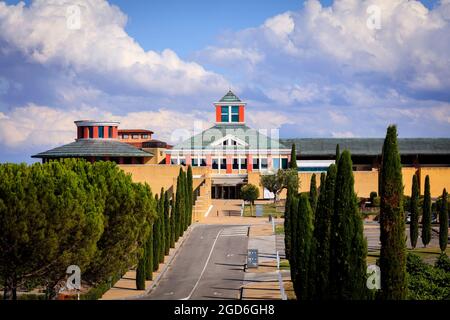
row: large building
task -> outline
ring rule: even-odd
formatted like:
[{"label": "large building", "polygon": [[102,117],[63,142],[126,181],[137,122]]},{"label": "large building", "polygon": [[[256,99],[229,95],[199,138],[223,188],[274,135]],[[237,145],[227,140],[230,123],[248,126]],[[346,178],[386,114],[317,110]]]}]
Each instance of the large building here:
[{"label": "large building", "polygon": [[278,134],[272,135],[276,131],[270,132],[262,132],[249,127],[245,124],[245,111],[246,103],[240,100],[233,92],[229,91],[224,97],[214,104],[216,116],[216,122],[214,126],[176,145],[166,152],[166,165],[190,165],[194,167],[206,167],[211,169],[212,189],[212,198],[239,198],[239,192],[242,185],[248,183],[248,177],[250,173],[263,173],[280,169],[287,169],[290,158],[290,148],[279,142]]},{"label": "large building", "polygon": [[[299,169],[300,192],[308,191],[312,174],[326,171],[327,167],[334,162],[336,145],[339,144],[341,150],[348,149],[352,155],[356,193],[361,197],[368,197],[372,191],[378,191],[378,172],[380,164],[383,139],[357,138],[345,139],[317,138],[279,139],[276,129],[257,130],[246,125],[246,104],[230,90],[223,98],[213,104],[215,112],[215,124],[210,128],[192,136],[172,147],[166,143],[152,138],[153,132],[147,129],[118,129],[119,123],[110,121],[76,121],[77,137],[74,142],[33,156],[47,161],[52,159],[71,158],[83,158],[89,161],[116,161],[125,172],[130,173],[135,181],[146,182],[156,191],[162,187],[168,190],[174,190],[179,169],[191,164],[194,174],[194,187],[198,196],[197,215],[208,209],[211,198],[240,198],[240,187],[249,183],[259,186],[261,198],[266,198],[271,195],[260,186],[260,176],[289,166],[291,145],[295,143],[297,152],[296,158]],[[410,194],[413,174],[418,175],[422,191],[426,175],[430,176],[432,197],[438,197],[444,188],[450,189],[450,138],[410,138],[398,140],[402,163],[402,171],[405,194]]]}]

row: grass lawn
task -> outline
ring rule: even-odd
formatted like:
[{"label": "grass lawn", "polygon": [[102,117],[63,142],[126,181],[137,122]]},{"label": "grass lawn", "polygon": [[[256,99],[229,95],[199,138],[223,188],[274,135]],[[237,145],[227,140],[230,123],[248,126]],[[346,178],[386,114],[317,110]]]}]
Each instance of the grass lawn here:
[{"label": "grass lawn", "polygon": [[[423,261],[428,263],[433,264],[438,257],[440,253],[440,248],[436,247],[430,247],[424,248],[418,247],[420,248],[411,249],[407,249],[407,252],[410,252],[415,254],[421,257]],[[375,251],[373,252],[369,252],[367,256],[367,264],[375,264],[377,259],[379,258],[380,253],[379,251]],[[446,250],[446,254],[450,256],[450,248],[449,246]]]},{"label": "grass lawn", "polygon": [[[281,217],[283,216],[283,212],[277,212],[276,205],[273,203],[266,203],[264,204],[257,204],[253,205],[253,216],[257,215],[256,214],[256,206],[262,206],[263,208],[263,217],[267,217],[271,215],[275,217]],[[247,217],[252,217],[250,205],[246,204],[244,208],[244,216]]]},{"label": "grass lawn", "polygon": [[277,224],[275,227],[275,234],[284,234],[284,225],[280,224]]}]

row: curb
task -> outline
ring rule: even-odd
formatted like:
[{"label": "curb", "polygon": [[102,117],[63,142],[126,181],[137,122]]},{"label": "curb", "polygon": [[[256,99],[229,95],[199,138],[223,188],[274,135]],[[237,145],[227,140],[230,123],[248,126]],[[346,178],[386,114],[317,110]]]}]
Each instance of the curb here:
[{"label": "curb", "polygon": [[146,289],[144,293],[132,296],[129,296],[121,298],[111,299],[114,300],[133,300],[143,298],[149,295],[158,284],[166,272],[168,268],[176,257],[187,239],[188,239],[193,229],[199,224],[195,223],[192,223],[185,232],[184,236],[181,239],[180,245],[176,248],[175,252],[169,260],[164,266],[161,271],[151,284],[148,289]]}]

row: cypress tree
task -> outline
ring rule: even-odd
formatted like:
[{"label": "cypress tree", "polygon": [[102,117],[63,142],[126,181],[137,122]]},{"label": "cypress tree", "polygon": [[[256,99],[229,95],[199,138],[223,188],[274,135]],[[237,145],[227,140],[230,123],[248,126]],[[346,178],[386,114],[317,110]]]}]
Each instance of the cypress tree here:
[{"label": "cypress tree", "polygon": [[448,219],[448,210],[447,193],[445,188],[444,188],[441,200],[441,203],[439,213],[439,222],[440,226],[439,239],[440,248],[443,254],[445,251],[447,246],[448,240],[448,230],[449,226]]},{"label": "cypress tree", "polygon": [[338,143],[336,146],[335,159],[336,167],[338,163],[339,162],[340,154],[340,147]]},{"label": "cypress tree", "polygon": [[290,242],[292,254],[290,254],[288,259],[289,261],[291,273],[291,279],[295,288],[296,282],[297,267],[298,269],[297,262],[297,256],[294,252],[294,248],[296,248],[297,238],[293,235],[297,235],[298,231],[298,223],[297,225],[298,217],[298,205],[299,201],[297,196],[291,196],[289,204],[290,206],[289,210],[291,218],[290,223],[290,231],[289,235],[291,240]]},{"label": "cypress tree", "polygon": [[146,243],[145,252],[146,259],[145,260],[145,276],[146,280],[152,280],[153,272],[153,225],[150,229],[149,235],[148,239]]},{"label": "cypress tree", "polygon": [[306,300],[310,299],[308,289],[309,285],[310,263],[313,232],[313,213],[308,198],[305,194],[302,194],[299,199],[298,204],[298,210],[296,213],[296,232],[292,235],[295,239],[295,247],[292,248],[292,253],[295,257],[296,265],[296,272],[295,276],[294,289],[298,300]]},{"label": "cypress tree", "polygon": [[161,188],[160,197],[159,220],[160,221],[159,226],[160,241],[159,250],[159,261],[160,263],[164,262],[165,250],[166,235],[165,220],[165,207],[164,209],[165,203],[165,197],[164,188]]},{"label": "cypress tree", "polygon": [[171,232],[170,211],[170,205],[169,194],[167,190],[164,194],[164,223],[165,233],[164,231],[165,236],[164,249],[164,253],[165,255],[169,255],[170,250],[171,236]]},{"label": "cypress tree", "polygon": [[430,180],[428,174],[425,179],[424,197],[423,204],[422,227],[422,242],[425,248],[428,245],[431,240],[431,201],[430,184]]},{"label": "cypress tree", "polygon": [[414,250],[415,246],[416,248],[418,236],[419,230],[418,231],[419,225],[419,195],[418,178],[416,174],[413,174],[412,187],[410,206],[411,217],[410,224],[410,238],[411,246]]},{"label": "cypress tree", "polygon": [[329,298],[330,264],[330,252],[331,230],[331,221],[334,210],[334,199],[336,179],[336,166],[333,164],[329,166],[324,183],[320,188],[321,189],[315,216],[314,233],[315,252],[314,256],[315,262],[315,275],[313,285],[315,287],[313,299],[317,300],[325,300]]},{"label": "cypress tree", "polygon": [[181,167],[180,170],[177,180],[176,194],[175,203],[175,234],[176,234],[175,238],[175,242],[177,242],[182,233],[182,223],[183,207],[182,203],[184,202],[183,196],[184,192],[183,193],[184,188],[183,179],[183,171]]},{"label": "cypress tree", "polygon": [[318,196],[317,188],[316,175],[314,172],[311,177],[310,188],[309,195],[309,199],[310,205],[313,211],[314,212],[315,212],[317,204]]},{"label": "cypress tree", "polygon": [[381,247],[380,258],[381,280],[381,296],[387,300],[401,300],[406,298],[406,257],[405,234],[405,221],[403,209],[403,189],[400,154],[398,150],[396,126],[389,126],[387,130],[387,134],[383,145],[380,178],[381,176],[380,193],[381,200],[380,211],[380,233]]},{"label": "cypress tree", "polygon": [[319,194],[319,196],[321,192],[325,189],[326,173],[324,172],[322,172],[320,178]]},{"label": "cypress tree", "polygon": [[193,178],[192,167],[190,166],[188,167],[187,176],[187,194],[188,204],[187,208],[188,212],[188,217],[187,222],[188,220],[187,226],[191,225],[192,221],[192,215],[194,202],[193,204]]},{"label": "cypress tree", "polygon": [[153,262],[152,271],[157,271],[159,266],[159,260],[160,238],[160,222],[161,218],[160,213],[160,202],[159,198],[157,193],[155,196],[156,205],[157,203],[156,212],[157,216],[153,225],[153,251],[152,249],[153,256],[152,260]]},{"label": "cypress tree", "polygon": [[290,256],[291,244],[291,235],[292,233],[291,228],[291,211],[290,213],[292,199],[297,196],[298,192],[298,187],[299,183],[298,178],[298,170],[296,158],[296,148],[295,144],[292,144],[291,152],[291,156],[289,166],[288,175],[287,190],[287,194],[285,204],[284,221],[285,243],[285,255],[288,260]]},{"label": "cypress tree", "polygon": [[146,266],[144,257],[141,257],[139,260],[138,265],[136,271],[136,286],[137,290],[145,290],[146,270]]},{"label": "cypress tree", "polygon": [[174,248],[175,247],[176,237],[176,217],[175,202],[173,196],[172,199],[170,201],[170,248]]},{"label": "cypress tree", "polygon": [[296,158],[297,158],[296,149],[296,145],[294,144],[292,144],[291,151],[290,159],[289,168],[294,169],[298,169]]},{"label": "cypress tree", "polygon": [[356,196],[354,192],[354,181],[351,157],[349,152],[346,149],[339,157],[335,187],[334,213],[332,218],[331,233],[330,256],[330,288],[331,298],[347,300],[366,299],[366,267],[367,244],[363,235],[363,226],[362,217],[359,211],[357,204]]}]

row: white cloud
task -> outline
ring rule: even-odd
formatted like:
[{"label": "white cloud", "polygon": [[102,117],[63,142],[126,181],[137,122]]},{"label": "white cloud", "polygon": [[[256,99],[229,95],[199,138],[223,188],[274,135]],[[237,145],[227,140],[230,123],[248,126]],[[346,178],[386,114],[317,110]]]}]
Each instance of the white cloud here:
[{"label": "white cloud", "polygon": [[[189,94],[197,90],[222,91],[228,84],[222,76],[206,70],[197,63],[183,61],[170,48],[158,53],[154,51],[146,51],[125,32],[127,18],[120,9],[104,0],[34,0],[29,7],[22,2],[16,5],[10,5],[0,2],[0,38],[8,43],[10,50],[17,49],[30,60],[45,65],[54,65],[74,71],[79,74],[86,72],[97,74],[104,77],[104,81],[120,81],[123,86],[172,95]],[[75,3],[80,9],[81,29],[71,29],[67,27],[68,19],[72,19],[72,15],[67,16],[67,9]]]},{"label": "white cloud", "polygon": [[355,138],[356,136],[353,132],[349,131],[346,131],[342,132],[332,132],[332,137],[335,138]]}]

